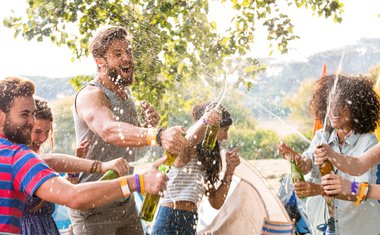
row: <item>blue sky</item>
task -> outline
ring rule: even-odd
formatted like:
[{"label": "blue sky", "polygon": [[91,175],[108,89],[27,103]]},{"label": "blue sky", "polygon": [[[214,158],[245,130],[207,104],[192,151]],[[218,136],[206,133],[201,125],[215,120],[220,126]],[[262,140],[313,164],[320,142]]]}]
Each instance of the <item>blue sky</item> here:
[{"label": "blue sky", "polygon": [[[287,13],[292,17],[295,28],[295,33],[299,35],[301,39],[291,43],[289,53],[282,56],[275,52],[274,57],[286,60],[304,59],[307,56],[320,51],[341,47],[353,43],[363,37],[371,37],[380,38],[380,32],[378,29],[380,25],[380,1],[374,0],[341,0],[345,5],[344,20],[342,24],[333,23],[332,19],[326,19],[316,16],[312,16],[311,10],[286,8]],[[1,23],[0,28],[0,51],[1,55],[0,60],[1,67],[0,72],[0,77],[7,75],[40,75],[54,77],[73,76],[79,74],[93,74],[95,71],[95,66],[91,58],[85,58],[80,61],[71,62],[72,54],[66,47],[59,48],[49,42],[40,43],[34,42],[28,42],[21,38],[14,39],[12,30],[5,28]],[[228,25],[228,16],[229,8],[220,6],[213,4],[210,8],[210,18],[216,21],[220,27],[220,31],[224,30],[223,25]],[[4,1],[0,10],[1,22],[4,16],[10,15],[12,9],[17,12],[22,12],[25,5],[26,0],[13,0],[11,1]],[[256,36],[255,50],[251,54],[255,56],[268,56],[268,44],[265,39],[266,35],[259,30]]]}]

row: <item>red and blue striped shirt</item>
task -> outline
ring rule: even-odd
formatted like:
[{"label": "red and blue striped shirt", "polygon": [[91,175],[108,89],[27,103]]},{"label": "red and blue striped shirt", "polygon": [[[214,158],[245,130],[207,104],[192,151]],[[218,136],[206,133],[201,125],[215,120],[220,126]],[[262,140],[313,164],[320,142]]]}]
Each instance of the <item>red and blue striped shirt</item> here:
[{"label": "red and blue striped shirt", "polygon": [[40,185],[50,178],[58,176],[55,172],[46,165],[43,160],[25,145],[21,144],[16,144],[9,141],[4,136],[0,135],[0,233],[20,234],[20,219],[22,216],[26,195],[33,195]]}]

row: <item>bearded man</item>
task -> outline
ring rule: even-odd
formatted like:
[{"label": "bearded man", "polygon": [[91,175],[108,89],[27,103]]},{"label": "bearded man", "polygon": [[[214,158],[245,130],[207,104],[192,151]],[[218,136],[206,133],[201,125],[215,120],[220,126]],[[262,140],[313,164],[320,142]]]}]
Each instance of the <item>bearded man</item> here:
[{"label": "bearded man", "polygon": [[[96,35],[89,47],[97,66],[97,77],[82,88],[75,97],[74,118],[77,144],[84,140],[88,140],[92,143],[86,157],[90,159],[103,161],[119,157],[123,157],[129,161],[135,161],[136,147],[146,146],[161,145],[163,149],[177,155],[182,153],[186,141],[183,135],[185,131],[183,127],[172,127],[165,130],[159,130],[154,128],[158,123],[160,119],[155,109],[147,102],[142,102],[143,116],[147,123],[145,127],[139,124],[135,104],[129,86],[133,83],[134,63],[130,38],[126,29],[119,27],[109,27]],[[84,211],[70,210],[69,214],[73,225],[75,235],[90,234],[143,234],[142,226],[137,214],[133,197],[111,203],[105,207]],[[94,181],[98,180],[100,176],[83,173],[79,179],[79,183]],[[130,168],[132,174],[134,168]]]}]

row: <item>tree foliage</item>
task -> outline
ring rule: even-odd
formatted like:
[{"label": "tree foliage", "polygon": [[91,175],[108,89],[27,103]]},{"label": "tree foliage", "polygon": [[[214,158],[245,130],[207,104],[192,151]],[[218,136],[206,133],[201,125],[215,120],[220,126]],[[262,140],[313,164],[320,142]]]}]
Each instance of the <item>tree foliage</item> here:
[{"label": "tree foliage", "polygon": [[[231,26],[227,31],[222,34],[217,32],[217,23],[209,20],[208,15],[210,4],[209,0],[164,0],[160,1],[152,0],[132,0],[128,1],[118,0],[77,0],[73,1],[59,0],[27,0],[29,5],[24,16],[10,16],[4,20],[4,25],[15,30],[15,36],[19,35],[28,40],[35,39],[39,41],[48,39],[59,46],[65,45],[72,50],[75,58],[80,58],[89,54],[89,42],[97,29],[105,25],[120,25],[126,27],[133,36],[134,55],[136,60],[136,82],[133,89],[138,98],[147,100],[161,108],[161,111],[167,112],[165,105],[161,106],[163,98],[176,103],[183,103],[183,99],[178,102],[175,92],[186,80],[205,80],[215,85],[220,85],[219,74],[236,75],[236,81],[244,84],[248,87],[252,87],[252,83],[255,73],[263,69],[255,59],[245,56],[250,50],[255,37],[255,28],[264,27],[273,46],[285,54],[288,42],[297,38],[293,31],[291,20],[281,9],[279,0],[238,1],[234,0],[211,3],[216,4],[229,4],[233,15]],[[292,7],[306,7],[321,16],[331,17],[340,23],[343,4],[336,0],[286,0],[287,4]],[[72,82],[78,86],[83,81],[83,77],[79,77]],[[233,58],[239,58],[241,64],[235,64]],[[234,71],[226,71],[227,67]]]},{"label": "tree foliage", "polygon": [[376,65],[370,67],[369,71],[368,72],[368,77],[371,81],[376,82],[378,79],[380,75],[380,64],[376,64]]},{"label": "tree foliage", "polygon": [[[283,142],[285,143],[296,152],[301,154],[311,145],[297,135],[296,134],[292,134],[285,137],[284,136]],[[311,129],[310,132],[309,136],[307,136],[310,140],[311,138]]]},{"label": "tree foliage", "polygon": [[54,120],[54,124],[53,128],[55,144],[54,148],[54,152],[59,152],[63,153],[74,154],[76,145],[75,142],[75,135],[73,115],[72,110],[72,105],[75,97],[68,97],[63,99],[62,99],[49,103],[52,109]]},{"label": "tree foliage", "polygon": [[246,129],[230,128],[230,139],[231,147],[238,147],[240,156],[246,159],[252,160],[253,159],[270,159],[278,157],[277,149],[280,141],[279,137],[275,131],[269,130],[263,130],[259,129],[255,130],[251,129]]},{"label": "tree foliage", "polygon": [[309,80],[301,83],[297,93],[291,93],[285,97],[283,103],[286,108],[290,110],[290,118],[296,122],[301,125],[301,131],[306,132],[312,130],[314,121],[310,114],[310,110],[309,105],[312,95],[314,89],[314,85],[315,81]]}]

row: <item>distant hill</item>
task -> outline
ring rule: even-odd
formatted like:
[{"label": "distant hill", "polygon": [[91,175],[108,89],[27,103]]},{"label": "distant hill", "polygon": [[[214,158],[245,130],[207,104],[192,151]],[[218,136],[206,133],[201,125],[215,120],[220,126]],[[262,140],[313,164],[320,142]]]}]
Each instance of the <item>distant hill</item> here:
[{"label": "distant hill", "polygon": [[[337,70],[343,49],[345,49],[345,57],[343,65],[343,72],[347,73],[362,74],[367,73],[370,67],[380,63],[380,39],[363,38],[352,45],[318,53],[308,57],[306,61],[298,62],[284,62],[268,58],[260,58],[260,62],[268,66],[267,71],[261,75],[257,76],[254,87],[248,94],[254,99],[278,115],[283,116],[287,114],[282,108],[282,100],[288,94],[297,90],[301,82],[305,80],[315,80],[320,77],[323,64],[327,64],[328,73],[333,73]],[[70,77],[56,78],[51,78],[39,76],[26,76],[36,82],[37,86],[37,94],[42,97],[48,100],[54,100],[60,97],[70,96],[76,93],[69,83]]]},{"label": "distant hill", "polygon": [[248,94],[277,115],[286,116],[287,112],[281,108],[283,98],[288,94],[297,90],[301,82],[305,80],[317,80],[321,75],[323,64],[327,64],[327,73],[333,73],[337,71],[339,62],[342,55],[343,50],[345,50],[345,56],[342,65],[342,71],[345,73],[362,74],[366,74],[370,67],[380,63],[380,39],[375,39],[363,38],[352,45],[332,50],[321,52],[308,57],[306,61],[300,62],[290,62],[286,63],[277,61],[269,58],[261,58],[260,62],[267,65],[269,69],[263,74],[256,77],[254,87]]},{"label": "distant hill", "polygon": [[35,82],[36,84],[37,89],[36,94],[41,97],[49,101],[50,101],[70,96],[74,94],[75,94],[75,89],[69,83],[69,79],[70,81],[71,77],[53,78],[41,76],[24,76]]}]

